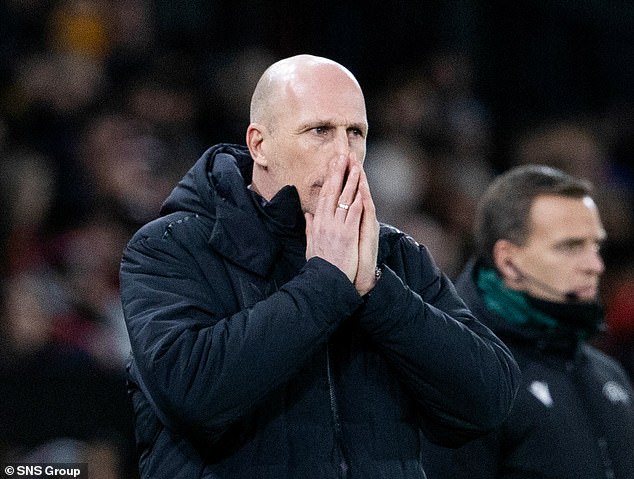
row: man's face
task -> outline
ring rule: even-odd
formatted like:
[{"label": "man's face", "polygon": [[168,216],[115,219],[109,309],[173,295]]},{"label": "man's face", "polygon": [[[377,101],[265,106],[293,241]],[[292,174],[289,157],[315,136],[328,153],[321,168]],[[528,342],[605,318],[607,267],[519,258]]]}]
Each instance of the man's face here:
[{"label": "man's face", "polygon": [[324,72],[311,78],[289,84],[282,95],[281,104],[263,145],[263,151],[268,161],[266,174],[267,190],[276,192],[286,185],[293,185],[297,188],[304,212],[314,213],[319,193],[330,164],[338,157],[352,155],[363,163],[366,151],[367,122],[364,98],[356,83],[342,73]]},{"label": "man's face", "polygon": [[535,198],[530,213],[530,225],[529,238],[525,245],[515,248],[513,262],[519,271],[524,273],[520,286],[531,296],[552,301],[563,302],[567,292],[574,292],[581,301],[588,302],[597,300],[599,279],[604,270],[604,264],[600,255],[599,249],[606,236],[595,203],[588,197],[578,199],[558,196],[545,195]]}]

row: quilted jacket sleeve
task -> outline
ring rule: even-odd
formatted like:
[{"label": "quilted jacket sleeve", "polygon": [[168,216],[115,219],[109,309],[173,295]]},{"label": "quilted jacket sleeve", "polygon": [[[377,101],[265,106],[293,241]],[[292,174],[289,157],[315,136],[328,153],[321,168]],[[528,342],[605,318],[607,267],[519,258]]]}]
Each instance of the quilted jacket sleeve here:
[{"label": "quilted jacket sleeve", "polygon": [[451,281],[438,270],[426,249],[404,236],[385,260],[382,277],[368,298],[361,322],[408,388],[417,402],[421,427],[431,441],[447,446],[456,447],[467,441],[480,436],[502,423],[509,413],[520,382],[519,368],[507,347],[485,326],[474,317],[457,294]]},{"label": "quilted jacket sleeve", "polygon": [[[217,437],[230,425],[256,405],[266,394],[299,370],[305,360],[323,345],[340,320],[350,315],[362,301],[344,274],[324,260],[316,258],[308,262],[298,275],[273,294],[247,309],[227,312],[235,308],[235,295],[222,262],[211,253],[200,259],[201,246],[191,247],[146,230],[132,239],[124,253],[120,272],[122,301],[131,344],[136,378],[163,421],[174,430],[192,432],[210,438]],[[336,302],[323,300],[334,295],[341,300]]]}]

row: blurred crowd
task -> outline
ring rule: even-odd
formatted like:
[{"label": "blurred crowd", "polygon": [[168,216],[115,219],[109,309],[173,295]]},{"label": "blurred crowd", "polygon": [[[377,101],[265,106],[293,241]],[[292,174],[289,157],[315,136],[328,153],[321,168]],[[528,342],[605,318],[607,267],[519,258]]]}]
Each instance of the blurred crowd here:
[{"label": "blurred crowd", "polygon": [[[4,219],[0,227],[0,344],[0,459],[97,463],[90,477],[135,478],[133,438],[123,372],[129,349],[118,294],[118,268],[122,247],[136,228],[156,216],[164,197],[206,148],[217,142],[243,142],[251,90],[265,67],[282,56],[301,52],[313,45],[300,41],[302,28],[280,29],[286,5],[276,3],[267,27],[253,30],[253,41],[241,43],[221,28],[223,11],[245,14],[244,22],[258,23],[263,7],[242,2],[188,2],[178,6],[163,0],[5,0],[0,7],[0,198]],[[608,330],[596,343],[619,359],[634,378],[634,118],[631,104],[614,102],[607,107],[532,118],[505,130],[490,98],[480,93],[474,56],[440,43],[415,61],[368,67],[344,41],[338,51],[331,40],[323,39],[323,51],[310,50],[348,64],[366,88],[370,133],[366,165],[380,219],[401,228],[429,247],[440,266],[453,278],[470,254],[471,222],[478,197],[494,176],[509,166],[522,163],[547,163],[593,181],[609,238],[604,250],[607,269],[602,291]],[[332,14],[343,22],[350,12],[343,7]],[[351,24],[351,34],[365,29],[361,21]]]}]

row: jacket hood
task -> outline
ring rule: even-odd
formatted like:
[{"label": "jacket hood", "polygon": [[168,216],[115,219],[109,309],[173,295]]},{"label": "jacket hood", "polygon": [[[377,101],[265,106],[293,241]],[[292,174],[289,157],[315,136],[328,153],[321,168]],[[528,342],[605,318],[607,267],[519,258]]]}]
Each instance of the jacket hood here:
[{"label": "jacket hood", "polygon": [[237,205],[248,200],[245,188],[251,181],[253,160],[245,146],[229,144],[218,144],[208,149],[186,174],[173,190],[163,204],[160,212],[162,216],[178,211],[187,211],[214,219],[218,195],[231,203]]},{"label": "jacket hood", "polygon": [[231,262],[262,276],[266,274],[272,265],[280,249],[279,243],[270,233],[258,212],[253,194],[247,187],[251,182],[253,162],[246,147],[232,144],[219,144],[208,149],[186,174],[173,190],[164,203],[161,209],[162,216],[177,212],[189,212],[210,220],[213,223],[208,241],[211,248]]},{"label": "jacket hood", "polygon": [[[216,145],[208,149],[179,182],[162,205],[159,215],[164,216],[172,213],[185,211],[210,219],[214,224],[209,240],[210,245],[229,260],[260,275],[265,275],[271,266],[280,249],[280,244],[261,219],[253,194],[246,188],[251,182],[253,161],[246,146],[225,143]],[[386,225],[381,225],[378,258],[379,263],[392,254],[403,233]],[[289,200],[299,206],[299,197],[294,187],[284,187],[278,194],[280,200]],[[270,202],[275,206],[275,198]]]}]

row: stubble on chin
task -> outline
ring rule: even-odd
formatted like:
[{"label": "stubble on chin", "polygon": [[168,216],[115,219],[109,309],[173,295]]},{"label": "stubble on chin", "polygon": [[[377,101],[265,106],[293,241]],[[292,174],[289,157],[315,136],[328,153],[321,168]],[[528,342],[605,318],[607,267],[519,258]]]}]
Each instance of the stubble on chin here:
[{"label": "stubble on chin", "polygon": [[322,186],[321,184],[313,184],[308,193],[303,197],[300,193],[300,199],[302,211],[314,215],[316,210],[317,205]]}]

